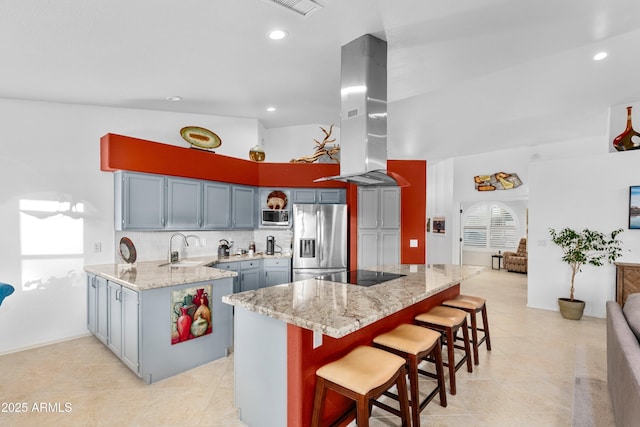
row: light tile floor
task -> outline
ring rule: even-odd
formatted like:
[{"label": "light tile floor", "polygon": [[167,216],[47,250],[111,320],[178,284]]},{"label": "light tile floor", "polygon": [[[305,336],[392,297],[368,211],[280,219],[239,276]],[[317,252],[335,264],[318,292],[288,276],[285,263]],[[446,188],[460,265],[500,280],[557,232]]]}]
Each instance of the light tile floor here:
[{"label": "light tile floor", "polygon": [[[606,381],[605,320],[587,317],[579,321],[563,320],[559,313],[526,308],[526,275],[490,270],[463,283],[462,292],[487,298],[493,351],[487,352],[484,346],[480,349],[480,363],[471,374],[462,369],[458,373],[458,395],[448,395],[448,407],[440,407],[437,398],[422,412],[422,426],[571,426],[574,390],[577,376],[581,378],[580,384],[597,384],[592,390],[582,390],[575,395],[586,396],[599,404],[580,404],[579,426],[613,426]],[[0,426],[230,426],[243,426],[233,406],[233,357],[225,358],[151,385],[146,385],[132,373],[103,345],[93,337],[86,337],[0,357]],[[396,419],[384,417],[378,410],[371,426],[398,426]]]}]

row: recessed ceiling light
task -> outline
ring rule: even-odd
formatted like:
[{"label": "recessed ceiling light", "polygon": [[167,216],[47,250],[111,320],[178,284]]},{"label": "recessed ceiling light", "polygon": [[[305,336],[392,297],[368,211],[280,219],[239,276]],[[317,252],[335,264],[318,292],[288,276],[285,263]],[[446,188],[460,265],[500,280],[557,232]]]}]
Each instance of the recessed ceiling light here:
[{"label": "recessed ceiling light", "polygon": [[272,112],[276,111],[276,107],[272,106],[270,106],[266,108],[266,111],[271,112]]},{"label": "recessed ceiling light", "polygon": [[181,96],[169,96],[165,98],[167,99],[165,100],[174,102],[181,101],[183,98]]},{"label": "recessed ceiling light", "polygon": [[608,56],[607,52],[600,52],[595,55],[594,55],[593,59],[596,61],[599,61],[604,59]]},{"label": "recessed ceiling light", "polygon": [[268,37],[273,40],[280,40],[285,38],[289,34],[285,31],[281,30],[274,30],[268,33]]}]

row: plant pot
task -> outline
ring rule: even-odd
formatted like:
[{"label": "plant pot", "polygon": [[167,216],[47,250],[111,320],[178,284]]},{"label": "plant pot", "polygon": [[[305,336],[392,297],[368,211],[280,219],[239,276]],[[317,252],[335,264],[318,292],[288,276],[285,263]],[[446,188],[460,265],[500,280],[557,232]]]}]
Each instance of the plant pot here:
[{"label": "plant pot", "polygon": [[560,312],[565,319],[574,320],[580,320],[583,315],[585,305],[584,301],[574,299],[573,301],[568,298],[558,298],[558,301]]}]

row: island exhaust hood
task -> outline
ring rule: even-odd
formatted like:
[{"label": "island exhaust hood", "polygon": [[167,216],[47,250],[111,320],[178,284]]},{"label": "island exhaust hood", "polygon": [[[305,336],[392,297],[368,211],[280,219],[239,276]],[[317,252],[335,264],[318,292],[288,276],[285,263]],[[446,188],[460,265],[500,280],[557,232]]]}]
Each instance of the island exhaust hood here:
[{"label": "island exhaust hood", "polygon": [[314,182],[336,180],[366,186],[394,186],[403,185],[397,181],[406,182],[400,177],[392,177],[387,171],[387,42],[366,33],[341,48],[341,114],[340,175],[316,179]]}]

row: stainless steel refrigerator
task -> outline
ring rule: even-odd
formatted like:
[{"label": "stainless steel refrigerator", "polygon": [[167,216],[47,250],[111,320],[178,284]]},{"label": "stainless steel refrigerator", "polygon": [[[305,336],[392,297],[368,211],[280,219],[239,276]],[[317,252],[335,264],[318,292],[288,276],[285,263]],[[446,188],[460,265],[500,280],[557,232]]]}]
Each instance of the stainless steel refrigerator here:
[{"label": "stainless steel refrigerator", "polygon": [[347,270],[347,243],[348,229],[347,206],[343,204],[295,204],[293,208],[293,281],[314,278],[318,276]]}]

